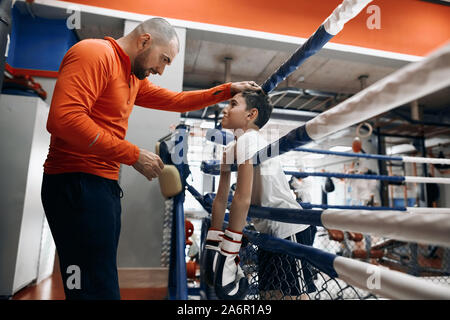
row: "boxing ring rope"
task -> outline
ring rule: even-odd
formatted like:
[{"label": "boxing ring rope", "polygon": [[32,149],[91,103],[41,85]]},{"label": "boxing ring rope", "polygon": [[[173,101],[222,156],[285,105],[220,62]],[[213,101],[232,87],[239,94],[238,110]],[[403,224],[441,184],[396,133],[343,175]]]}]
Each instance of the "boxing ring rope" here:
[{"label": "boxing ring rope", "polygon": [[[292,149],[291,151],[295,151],[302,152],[329,155],[357,158],[362,158],[385,161],[398,161],[408,163],[414,163],[437,164],[450,165],[450,159],[438,158],[415,157],[407,156],[393,156],[374,154],[361,153],[343,152],[327,150],[317,149],[313,149],[301,147],[297,147]],[[208,129],[206,134],[207,140],[212,142],[221,144],[226,145],[235,139],[232,134],[222,130],[216,129]]]},{"label": "boxing ring rope", "polygon": [[[450,214],[450,208],[419,207],[405,207],[401,206],[395,207],[371,206],[357,205],[352,206],[346,205],[313,204],[306,202],[299,202],[299,203],[303,209],[314,209],[312,208],[326,209],[356,210],[377,211],[400,211],[408,213],[424,213],[428,214],[433,213]],[[200,195],[195,189],[191,189],[190,192],[200,201],[199,199],[205,200],[208,204],[208,209],[211,204],[212,206],[212,201],[215,196],[213,193],[209,193],[205,196]],[[207,195],[209,199],[204,199]],[[188,185],[188,189],[192,186]],[[230,203],[231,199],[230,197],[229,201]]]},{"label": "boxing ring rope", "polygon": [[370,159],[388,161],[399,161],[413,163],[439,164],[450,164],[450,159],[436,158],[415,157],[407,156],[392,156],[372,154],[355,153],[345,152],[339,152],[326,150],[303,148],[299,147],[292,150],[295,151],[313,153],[331,155],[347,157],[365,158]]},{"label": "boxing ring rope", "polygon": [[373,0],[344,0],[305,43],[294,52],[289,59],[282,64],[261,86],[265,93],[269,93],[282,81],[298,68],[304,61],[317,52],[330,40],[341,31],[346,23],[357,15],[368,4]]},{"label": "boxing ring rope", "polygon": [[417,183],[429,183],[446,184],[450,184],[450,178],[434,177],[427,177],[405,176],[388,176],[384,175],[356,174],[330,173],[332,172],[305,172],[285,171],[285,174],[294,176],[300,178],[304,178],[310,176],[332,177],[348,179],[370,179],[388,181],[394,182]]},{"label": "boxing ring rope", "polygon": [[[339,104],[315,117],[264,148],[257,153],[257,164],[275,155],[279,155],[295,149],[305,144],[322,139],[338,131],[386,112],[399,106],[444,88],[450,85],[450,46],[450,42],[422,60],[408,65],[382,79]],[[415,157],[402,157],[403,161],[413,161]]]},{"label": "boxing ring rope", "polygon": [[327,209],[334,209],[357,210],[382,211],[402,211],[410,213],[443,213],[450,214],[450,208],[416,207],[384,207],[362,206],[356,206],[336,205],[314,204],[309,203],[305,202],[299,202],[303,209],[310,209],[314,208]]},{"label": "boxing ring rope", "polygon": [[[402,183],[402,182],[409,183],[429,183],[446,184],[450,184],[450,178],[436,177],[427,177],[405,176],[392,176],[369,174],[350,174],[327,172],[306,172],[288,171],[284,171],[285,174],[294,176],[298,178],[303,178],[311,176],[330,177],[340,178],[347,179],[369,179],[395,182]],[[220,175],[220,163],[214,159],[209,161],[203,161],[201,165],[201,169],[203,173],[214,175]],[[237,171],[237,165],[231,165],[231,171]]]},{"label": "boxing ring rope", "polygon": [[[344,210],[328,209],[324,210],[304,209],[292,209],[280,208],[260,207],[251,205],[248,212],[248,217],[253,218],[267,219],[286,223],[301,224],[320,226],[329,229],[336,229],[369,234],[373,235],[393,238],[399,240],[414,242],[420,242],[450,247],[450,221],[448,213],[438,212],[434,213],[407,211],[380,211],[374,212],[371,210]],[[209,212],[211,211],[212,202],[206,203],[202,195],[191,186],[187,184],[188,191],[202,204],[203,208]]]},{"label": "boxing ring rope", "polygon": [[[273,237],[246,229],[244,229],[244,233],[251,243],[263,247],[267,250],[308,260],[315,267],[332,277],[341,279],[348,283],[357,287],[390,299],[450,299],[450,289],[407,274],[379,267],[375,265],[335,255],[310,246],[306,246],[290,241]],[[307,224],[329,228],[337,228],[367,233],[374,230],[402,240],[430,241],[450,246],[450,222],[447,215],[427,215],[417,214],[413,217],[409,214],[394,212],[373,213],[361,211],[357,215],[344,211],[328,210],[303,210],[259,207],[251,206],[248,213],[248,217],[268,219],[281,222]],[[202,206],[205,210],[211,213],[211,203],[207,203],[204,197],[191,185],[186,184],[187,189]],[[380,282],[378,286],[369,285],[372,274],[378,274]],[[446,226],[441,226],[436,230],[435,222]],[[410,231],[415,229],[418,233]]]},{"label": "boxing ring rope", "polygon": [[[284,254],[287,253],[297,258],[303,258],[320,270],[333,277],[342,279],[349,284],[390,299],[450,299],[450,290],[444,286],[433,284],[425,280],[409,275],[403,273],[356,260],[339,256],[308,246],[303,245],[290,241],[269,236],[265,234],[260,234],[254,231],[244,230],[244,233],[251,242],[272,251]],[[371,277],[377,274],[379,282],[378,284],[371,283]]]}]

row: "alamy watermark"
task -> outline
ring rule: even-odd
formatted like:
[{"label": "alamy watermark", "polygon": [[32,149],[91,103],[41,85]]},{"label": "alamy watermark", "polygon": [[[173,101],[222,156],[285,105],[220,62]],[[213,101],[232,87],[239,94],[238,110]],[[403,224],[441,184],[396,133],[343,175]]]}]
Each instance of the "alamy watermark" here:
[{"label": "alamy watermark", "polygon": [[81,11],[80,7],[72,5],[67,8],[66,13],[70,15],[68,17],[66,20],[66,25],[69,30],[77,29],[81,29]]},{"label": "alamy watermark", "polygon": [[376,29],[378,30],[381,29],[381,11],[379,6],[375,5],[371,5],[367,7],[367,11],[366,12],[371,15],[367,18],[366,24],[367,28],[371,30]]},{"label": "alamy watermark", "polygon": [[381,271],[380,267],[374,266],[376,265],[367,266],[366,273],[371,275],[366,279],[366,285],[369,290],[377,290],[381,289]]},{"label": "alamy watermark", "polygon": [[79,266],[75,265],[71,265],[67,267],[66,273],[70,275],[66,278],[66,285],[67,289],[71,290],[76,289],[81,289],[81,270]]}]

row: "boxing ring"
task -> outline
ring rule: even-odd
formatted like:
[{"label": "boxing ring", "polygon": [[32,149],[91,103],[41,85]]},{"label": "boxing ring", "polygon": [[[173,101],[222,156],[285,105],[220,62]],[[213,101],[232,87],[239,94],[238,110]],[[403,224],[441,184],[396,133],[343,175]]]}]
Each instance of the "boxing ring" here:
[{"label": "boxing ring", "polygon": [[[248,244],[242,246],[240,254],[242,267],[249,279],[250,290],[246,299],[265,299],[258,283],[258,256],[254,253],[260,249],[282,254],[291,259],[303,259],[308,263],[292,273],[301,274],[300,287],[309,299],[360,299],[369,298],[408,299],[450,299],[450,286],[439,285],[413,275],[328,252],[313,246],[308,246],[258,233],[250,225],[243,231]],[[450,85],[450,43],[420,61],[410,64],[354,95],[331,109],[324,112],[270,144],[255,154],[254,161],[255,167],[271,157],[279,156],[289,151],[330,153],[330,151],[301,148],[305,144],[322,139],[335,133]],[[447,249],[450,245],[450,208],[390,208],[386,207],[374,209],[346,206],[340,208],[309,204],[298,210],[290,209],[279,209],[251,206],[248,214],[249,218],[268,219],[285,222],[309,225],[327,229],[337,229],[379,236],[399,241],[428,244]],[[187,162],[188,128],[181,124],[170,140],[161,141],[158,152],[166,166],[160,178],[161,189],[164,196],[171,203],[166,206],[165,229],[170,231],[170,236],[163,240],[163,249],[169,247],[170,254],[164,255],[169,258],[169,299],[187,299],[184,217],[183,206],[187,189],[209,214],[214,194],[202,195],[185,181],[190,172]],[[319,28],[261,87],[267,94],[273,89],[305,60],[319,50],[371,1],[345,0]],[[288,174],[303,177],[314,175],[350,179],[374,179],[404,183],[450,183],[449,178],[409,177],[397,177],[377,175],[368,176],[333,173],[284,172]],[[365,157],[370,159],[435,164],[450,164],[450,159],[445,159],[341,153],[336,155],[350,157]],[[218,163],[214,161],[205,161],[201,169],[206,174],[218,174]],[[208,135],[209,141],[222,144],[228,140],[222,131],[217,130]],[[203,284],[200,288],[202,297],[214,298],[214,293]],[[340,290],[332,295],[328,289],[332,281]],[[205,219],[202,231],[202,241],[206,235],[209,219]],[[308,273],[312,274],[306,284],[304,275]],[[288,292],[281,295],[287,297],[295,295]],[[354,295],[346,295],[350,290]]]}]

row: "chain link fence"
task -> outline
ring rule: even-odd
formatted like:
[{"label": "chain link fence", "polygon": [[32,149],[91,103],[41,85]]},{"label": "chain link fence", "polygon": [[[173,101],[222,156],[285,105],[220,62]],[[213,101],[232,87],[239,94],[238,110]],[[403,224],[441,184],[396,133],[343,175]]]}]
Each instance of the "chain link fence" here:
[{"label": "chain link fence", "polygon": [[[340,279],[331,277],[313,266],[303,259],[297,259],[287,255],[274,254],[250,243],[246,247],[242,248],[240,253],[241,263],[249,281],[250,289],[247,299],[254,300],[289,300],[293,299],[318,300],[378,299],[383,298],[361,289],[349,285]],[[415,244],[354,233],[330,230],[320,227],[319,226],[312,246],[321,250],[338,255],[359,260],[416,276],[438,284],[450,286],[450,277],[449,248]]]},{"label": "chain link fence", "polygon": [[[251,243],[242,248],[240,254],[243,269],[248,278],[250,287],[248,295],[246,299],[251,300],[340,300],[355,299],[359,300],[368,299],[377,299],[376,296],[368,292],[352,286],[337,278],[332,277],[316,268],[304,259],[298,259],[286,254],[275,254],[263,248]],[[332,253],[333,250],[324,250],[324,244],[327,248],[331,243],[327,238],[327,231],[319,227],[314,240],[314,247],[319,247],[315,244],[321,242],[320,249]]]}]

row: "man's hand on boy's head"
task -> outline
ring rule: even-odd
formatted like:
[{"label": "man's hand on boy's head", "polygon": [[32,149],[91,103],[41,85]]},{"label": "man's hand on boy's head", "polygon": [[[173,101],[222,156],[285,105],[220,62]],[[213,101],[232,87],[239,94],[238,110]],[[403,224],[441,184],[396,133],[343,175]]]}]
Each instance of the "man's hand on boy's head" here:
[{"label": "man's hand on boy's head", "polygon": [[238,93],[245,91],[259,91],[263,89],[255,82],[253,81],[243,81],[241,82],[237,82],[231,83],[231,95],[233,96]]}]

